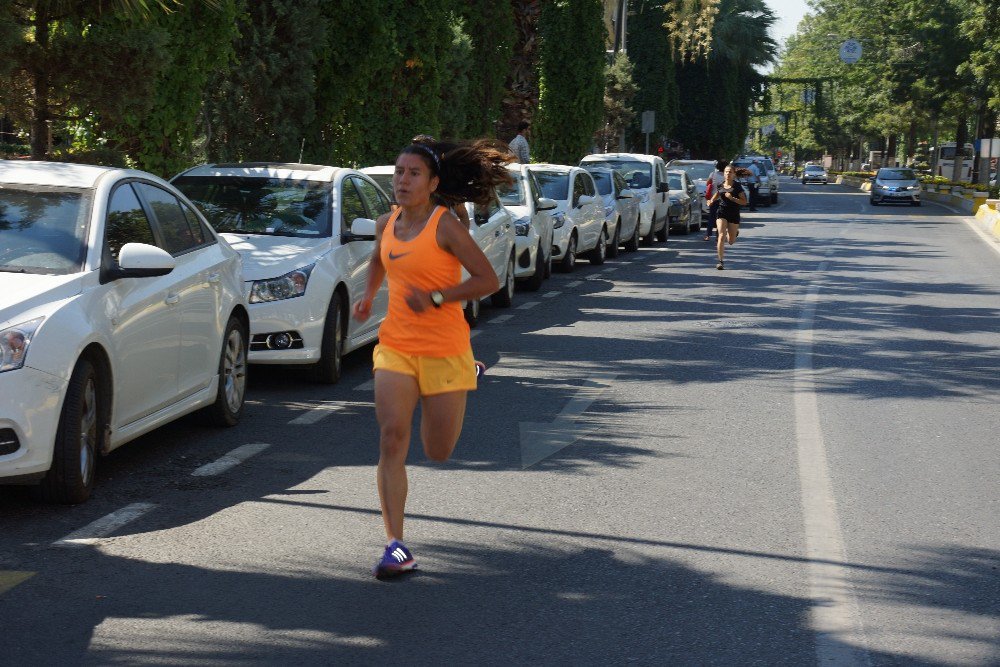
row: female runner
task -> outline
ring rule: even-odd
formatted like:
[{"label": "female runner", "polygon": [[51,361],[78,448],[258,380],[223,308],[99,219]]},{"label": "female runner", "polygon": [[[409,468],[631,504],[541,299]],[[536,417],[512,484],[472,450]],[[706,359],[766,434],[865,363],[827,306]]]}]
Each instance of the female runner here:
[{"label": "female runner", "polygon": [[718,202],[716,223],[718,235],[717,247],[718,263],[716,269],[724,270],[724,244],[727,239],[730,245],[734,244],[739,234],[740,214],[740,206],[748,205],[746,193],[742,185],[736,181],[737,169],[731,164],[724,168],[724,182],[718,188],[713,196],[710,207]]},{"label": "female runner", "polygon": [[[405,464],[410,442],[412,417],[418,401],[421,407],[420,433],[427,458],[443,462],[451,456],[462,429],[467,392],[477,387],[477,368],[471,350],[469,327],[464,318],[461,302],[495,293],[500,286],[492,266],[463,224],[447,208],[455,203],[469,201],[484,204],[493,199],[496,185],[512,182],[505,165],[514,159],[505,146],[485,139],[473,143],[455,144],[420,141],[405,148],[396,160],[392,186],[399,209],[377,220],[375,247],[370,262],[366,292],[353,309],[354,318],[363,321],[370,316],[372,301],[384,278],[388,276],[389,306],[373,355],[376,415],[380,430],[380,455],[377,470],[377,484],[387,544],[373,572],[381,580],[416,568],[415,560],[403,541],[404,512],[408,486]],[[470,274],[467,280],[461,281],[462,267]]]}]

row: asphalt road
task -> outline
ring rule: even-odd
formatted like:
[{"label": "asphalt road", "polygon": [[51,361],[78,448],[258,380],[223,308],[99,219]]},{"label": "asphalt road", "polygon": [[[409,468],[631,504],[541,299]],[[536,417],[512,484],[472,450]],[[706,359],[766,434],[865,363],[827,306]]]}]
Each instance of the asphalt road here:
[{"label": "asphalt road", "polygon": [[376,582],[369,572],[383,545],[373,474],[377,453],[369,348],[349,357],[341,384],[314,386],[296,372],[254,367],[245,419],[237,428],[213,431],[188,418],[131,443],[102,461],[95,498],[79,507],[37,506],[21,489],[0,489],[0,665],[141,663],[187,665],[312,664],[553,664],[788,665],[833,664],[1000,665],[1000,248],[981,237],[964,218],[937,206],[872,208],[856,190],[785,181],[779,204],[745,216],[741,237],[717,272],[712,245],[693,234],[551,279],[539,293],[518,292],[512,310],[486,309],[473,348],[491,368],[470,400],[464,433],[451,463],[431,464],[413,447],[407,540],[421,568],[401,581]]}]

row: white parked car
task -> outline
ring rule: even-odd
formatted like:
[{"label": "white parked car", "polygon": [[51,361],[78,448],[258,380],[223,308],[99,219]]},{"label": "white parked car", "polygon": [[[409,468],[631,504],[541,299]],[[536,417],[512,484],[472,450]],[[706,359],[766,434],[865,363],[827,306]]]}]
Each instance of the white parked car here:
[{"label": "white parked car", "polygon": [[[515,254],[516,250],[515,231],[515,215],[504,206],[495,198],[486,206],[480,205],[466,204],[471,224],[470,233],[489,260],[497,276],[500,289],[490,297],[494,306],[506,308],[512,305],[515,289]],[[465,316],[471,327],[476,325],[480,310],[480,300],[465,303]],[[469,276],[463,268],[462,275],[463,280]]]},{"label": "white parked car", "polygon": [[353,169],[314,165],[271,163],[201,165],[176,176],[172,182],[194,202],[220,234],[242,255],[245,286],[250,311],[250,363],[308,365],[318,382],[335,383],[340,377],[343,355],[375,340],[389,304],[385,285],[375,296],[370,317],[362,323],[350,317],[350,308],[364,293],[368,276],[367,266],[375,244],[368,225],[361,224],[366,233],[352,233],[355,220],[373,221],[392,208],[386,194],[366,176]]},{"label": "white parked car", "polygon": [[640,205],[640,235],[646,245],[652,245],[654,241],[666,241],[669,235],[668,214],[669,207],[667,178],[664,161],[659,156],[625,153],[608,153],[584,156],[580,165],[608,167],[615,170],[625,178],[629,188],[638,197]]},{"label": "white parked car", "polygon": [[541,196],[540,188],[527,166],[514,162],[507,167],[514,178],[513,186],[501,188],[498,193],[501,202],[514,216],[516,252],[515,277],[522,281],[527,289],[535,291],[541,287],[543,280],[551,275],[553,238],[554,232],[551,212],[557,208],[557,202]]},{"label": "white parked car", "polygon": [[592,264],[601,264],[605,261],[608,238],[602,201],[598,194],[592,176],[583,168],[549,164],[531,164],[528,168],[534,175],[544,197],[554,200],[558,205],[554,212],[553,259],[559,263],[560,271],[569,272],[575,269],[577,255],[586,254]]},{"label": "white parked car", "polygon": [[606,168],[589,166],[584,163],[584,168],[592,175],[604,205],[605,223],[611,237],[608,243],[607,257],[617,257],[620,245],[624,244],[627,251],[632,252],[637,250],[640,241],[639,226],[639,201],[628,187],[624,178],[617,172]]},{"label": "white parked car", "polygon": [[672,228],[679,228],[681,234],[687,234],[692,230],[698,231],[701,226],[701,217],[697,190],[693,183],[689,180],[686,172],[682,170],[667,170],[669,191],[668,198],[670,203],[669,214],[669,223]]},{"label": "white parked car", "polygon": [[56,163],[0,161],[0,398],[0,483],[40,483],[41,496],[50,501],[78,504],[90,496],[98,456],[183,415],[203,408],[214,423],[233,426],[240,418],[244,407],[248,318],[238,254],[219,238],[189,201],[163,180],[141,171]]},{"label": "white parked car", "polygon": [[705,196],[708,180],[715,170],[715,162],[710,160],[686,160],[676,159],[666,164],[667,170],[682,170],[686,172],[689,178],[695,185],[699,199],[699,208],[702,218],[707,220],[709,213],[709,208]]}]

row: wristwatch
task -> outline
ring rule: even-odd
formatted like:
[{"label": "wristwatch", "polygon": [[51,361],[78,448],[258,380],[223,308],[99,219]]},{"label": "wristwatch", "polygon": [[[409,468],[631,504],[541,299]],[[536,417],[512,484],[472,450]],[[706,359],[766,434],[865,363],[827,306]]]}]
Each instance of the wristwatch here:
[{"label": "wristwatch", "polygon": [[440,308],[444,301],[444,297],[442,292],[438,290],[434,290],[429,293],[430,300],[435,308]]}]

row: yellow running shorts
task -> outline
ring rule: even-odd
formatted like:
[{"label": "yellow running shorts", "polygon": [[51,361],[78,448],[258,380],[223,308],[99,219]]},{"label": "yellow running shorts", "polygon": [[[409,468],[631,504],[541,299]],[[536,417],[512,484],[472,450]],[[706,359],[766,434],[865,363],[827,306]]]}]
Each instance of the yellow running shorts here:
[{"label": "yellow running shorts", "polygon": [[448,357],[433,357],[409,355],[381,345],[376,345],[373,354],[373,370],[386,370],[411,376],[417,380],[420,396],[426,396],[457,391],[471,391],[477,389],[477,379],[475,362],[471,348],[462,354]]}]

